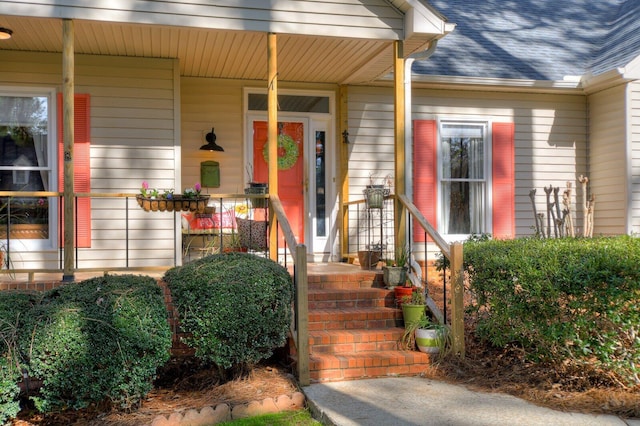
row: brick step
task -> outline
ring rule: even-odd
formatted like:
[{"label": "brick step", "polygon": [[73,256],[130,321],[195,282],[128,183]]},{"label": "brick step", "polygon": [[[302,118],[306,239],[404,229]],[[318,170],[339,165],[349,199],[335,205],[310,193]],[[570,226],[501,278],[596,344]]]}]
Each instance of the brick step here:
[{"label": "brick step", "polygon": [[382,307],[395,307],[395,297],[393,291],[377,288],[369,288],[365,289],[355,289],[345,290],[335,289],[321,290],[317,289],[313,290],[309,290],[309,309],[336,309],[353,308]]},{"label": "brick step", "polygon": [[431,363],[431,355],[415,351],[379,351],[338,354],[314,354],[310,356],[310,377],[312,381],[317,382],[337,381],[380,377],[417,375],[425,371]]},{"label": "brick step", "polygon": [[341,289],[378,288],[385,288],[381,270],[363,271],[340,274],[314,274],[308,276],[308,286],[309,290],[316,289]]},{"label": "brick step", "polygon": [[310,332],[309,345],[310,354],[320,353],[329,354],[356,353],[371,351],[383,351],[398,350],[400,340],[404,333],[404,327],[393,327],[395,328],[377,329],[335,330],[319,330]]},{"label": "brick step", "polygon": [[402,310],[386,307],[371,308],[355,308],[333,309],[316,309],[310,310],[308,318],[310,331],[323,330],[340,330],[371,329],[390,328],[403,326]]}]

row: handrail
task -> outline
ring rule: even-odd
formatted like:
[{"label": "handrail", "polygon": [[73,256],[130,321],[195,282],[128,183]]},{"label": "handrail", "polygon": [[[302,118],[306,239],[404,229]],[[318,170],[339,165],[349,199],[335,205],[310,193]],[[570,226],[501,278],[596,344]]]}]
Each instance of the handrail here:
[{"label": "handrail", "polygon": [[[464,290],[463,283],[463,247],[461,243],[455,243],[451,244],[447,243],[433,226],[428,222],[424,216],[408,197],[404,194],[396,195],[402,207],[414,218],[414,223],[424,229],[441,251],[444,256],[449,260],[451,271],[452,295],[451,299],[452,315],[451,322],[452,344],[452,351],[457,354],[464,356],[465,347],[464,342],[464,313],[463,294]],[[428,296],[427,301],[434,314],[438,316],[433,309],[438,309],[432,299]],[[441,323],[443,318],[438,318]]]},{"label": "handrail", "polygon": [[270,197],[270,203],[273,209],[275,215],[278,221],[278,227],[282,232],[291,255],[295,259],[295,250],[297,243],[294,233],[291,227],[287,218],[283,207],[281,201],[277,195],[272,194]]},{"label": "handrail", "polygon": [[308,303],[307,251],[305,244],[298,244],[296,240],[295,235],[287,218],[280,199],[277,194],[272,194],[270,198],[270,205],[273,210],[279,229],[281,229],[287,245],[294,261],[294,272],[293,276],[295,293],[294,304],[294,308],[295,318],[291,325],[295,328],[291,330],[297,353],[297,364],[298,380],[302,386],[310,385],[309,357]]},{"label": "handrail", "polygon": [[424,229],[441,251],[447,258],[450,258],[451,254],[450,244],[446,242],[438,232],[427,220],[424,216],[408,197],[401,194],[396,196],[418,224]]}]

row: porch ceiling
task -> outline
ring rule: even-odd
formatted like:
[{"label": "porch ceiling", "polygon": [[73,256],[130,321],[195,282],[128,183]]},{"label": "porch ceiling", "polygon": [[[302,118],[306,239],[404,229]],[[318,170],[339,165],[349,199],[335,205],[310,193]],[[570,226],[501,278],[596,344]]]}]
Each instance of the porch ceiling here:
[{"label": "porch ceiling", "polygon": [[[75,20],[75,51],[79,54],[127,56],[134,57],[178,58],[180,62],[180,72],[182,76],[257,80],[267,80],[267,34],[262,32],[213,30],[193,28],[152,25],[143,25]],[[300,35],[278,34],[278,77],[281,81],[350,84],[369,83],[389,73],[392,68],[392,41],[333,37],[319,37]],[[21,17],[0,15],[0,27],[13,29],[13,38],[0,43],[0,49],[45,52],[62,52],[62,20],[56,19]],[[427,47],[428,40],[422,39],[405,40],[405,55]]]}]

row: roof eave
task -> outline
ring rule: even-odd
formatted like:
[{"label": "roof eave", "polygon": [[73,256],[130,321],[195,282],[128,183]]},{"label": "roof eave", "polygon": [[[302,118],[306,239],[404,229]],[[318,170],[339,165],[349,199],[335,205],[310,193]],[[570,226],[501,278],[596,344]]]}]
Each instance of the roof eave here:
[{"label": "roof eave", "polygon": [[575,79],[557,80],[540,80],[518,79],[490,78],[435,75],[421,75],[413,73],[412,78],[414,88],[444,88],[460,90],[491,91],[515,91],[545,93],[569,93],[571,94],[582,93],[583,90],[581,82]]},{"label": "roof eave", "polygon": [[414,37],[424,37],[430,39],[442,37],[455,29],[455,24],[447,22],[446,17],[427,7],[421,2],[413,0],[408,0],[407,3],[410,7],[406,10],[404,18],[405,40]]}]

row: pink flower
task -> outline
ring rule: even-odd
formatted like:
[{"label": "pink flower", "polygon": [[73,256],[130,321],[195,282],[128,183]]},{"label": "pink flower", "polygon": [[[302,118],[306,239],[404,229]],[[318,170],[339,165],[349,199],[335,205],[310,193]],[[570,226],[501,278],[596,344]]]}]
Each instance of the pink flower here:
[{"label": "pink flower", "polygon": [[199,194],[201,191],[201,184],[199,182],[194,185],[194,187],[195,191]]},{"label": "pink flower", "polygon": [[142,184],[142,188],[146,190],[147,189],[149,188],[148,182],[147,181],[143,181]]}]

